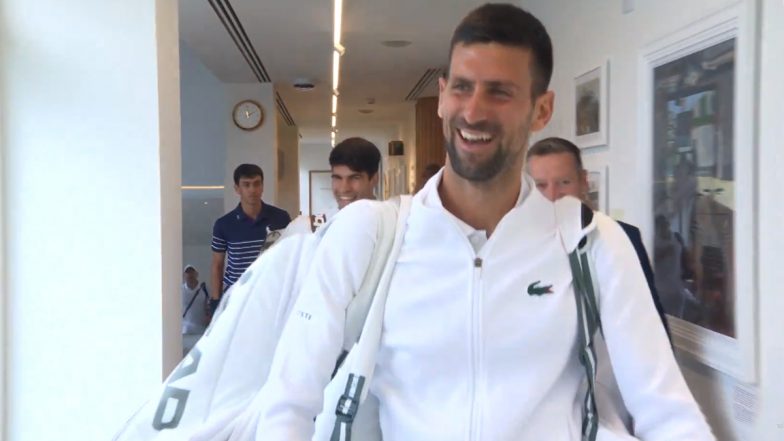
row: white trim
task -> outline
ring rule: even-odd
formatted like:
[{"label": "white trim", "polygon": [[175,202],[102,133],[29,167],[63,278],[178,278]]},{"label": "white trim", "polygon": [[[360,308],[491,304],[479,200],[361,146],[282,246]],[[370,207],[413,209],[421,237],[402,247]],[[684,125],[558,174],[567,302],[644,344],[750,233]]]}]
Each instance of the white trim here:
[{"label": "white trim", "polygon": [[[749,383],[757,380],[757,295],[756,274],[758,266],[756,260],[757,228],[754,216],[757,199],[755,176],[756,156],[755,136],[756,130],[756,68],[758,60],[756,49],[754,5],[743,2],[718,12],[666,36],[643,49],[639,58],[639,143],[643,149],[639,166],[640,175],[647,187],[652,183],[652,150],[653,70],[657,67],[732,38],[736,38],[734,141],[734,172],[735,189],[734,212],[735,286],[735,326],[737,338],[728,337],[679,319],[670,317],[674,344],[703,363]],[[652,217],[648,217],[642,225],[646,231],[653,231]],[[642,195],[648,207],[652,207],[652,193],[648,191]]]},{"label": "white trim", "polygon": [[[573,126],[572,131],[576,145],[581,148],[586,148],[607,145],[609,141],[609,124],[608,119],[609,113],[608,109],[609,105],[609,60],[606,60],[599,65],[588,70],[574,78],[573,90],[574,96],[573,100],[572,117]],[[598,132],[577,136],[577,130],[576,111],[578,98],[577,95],[577,86],[595,78],[598,77],[600,86],[599,99],[599,130]]]},{"label": "white trim", "polygon": [[[6,240],[7,234],[6,230],[5,207],[6,202],[5,191],[5,138],[3,127],[5,122],[4,111],[6,104],[4,93],[5,83],[2,72],[0,72],[0,440],[5,440],[9,438],[8,419],[7,391],[8,377],[7,352],[9,347],[6,329],[7,324],[6,313],[9,294],[8,288],[6,266]],[[5,50],[0,39],[0,65],[5,61]]]}]

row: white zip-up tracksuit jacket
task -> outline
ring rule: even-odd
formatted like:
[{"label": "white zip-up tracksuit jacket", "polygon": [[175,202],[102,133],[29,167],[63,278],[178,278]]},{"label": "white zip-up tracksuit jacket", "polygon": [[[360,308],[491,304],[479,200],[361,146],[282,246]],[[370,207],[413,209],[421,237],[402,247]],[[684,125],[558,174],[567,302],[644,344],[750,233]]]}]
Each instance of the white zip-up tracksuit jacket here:
[{"label": "white zip-up tracksuit jacket", "polygon": [[[579,441],[585,374],[577,355],[577,314],[568,255],[580,237],[561,234],[558,216],[573,214],[567,222],[580,228],[580,203],[569,197],[552,204],[524,177],[519,204],[502,218],[489,240],[476,242],[476,234],[444,209],[437,194],[438,174],[414,197],[403,243],[391,283],[385,311],[381,345],[370,390],[380,401],[380,420],[384,441],[496,440],[501,441]],[[264,404],[257,433],[257,440],[311,440],[314,418],[321,410],[322,394],[342,345],[346,306],[360,287],[376,238],[377,212],[359,201],[342,210],[323,239],[279,343],[268,381],[263,390]],[[589,242],[599,288],[599,309],[612,365],[626,405],[634,420],[635,436],[643,440],[672,441],[698,441],[714,439],[677,366],[633,248],[618,224],[598,212],[593,240]]]}]

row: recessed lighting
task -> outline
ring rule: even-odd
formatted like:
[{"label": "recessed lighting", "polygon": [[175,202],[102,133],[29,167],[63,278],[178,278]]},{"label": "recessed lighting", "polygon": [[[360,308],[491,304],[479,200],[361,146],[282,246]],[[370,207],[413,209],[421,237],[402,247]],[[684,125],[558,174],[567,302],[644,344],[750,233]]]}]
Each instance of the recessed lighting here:
[{"label": "recessed lighting", "polygon": [[403,40],[386,40],[381,42],[381,44],[387,47],[394,48],[402,48],[411,45],[412,43],[411,41]]},{"label": "recessed lighting", "polygon": [[301,80],[296,80],[293,84],[293,86],[296,90],[305,92],[313,90],[315,88],[315,84],[311,81],[304,79],[299,79]]}]

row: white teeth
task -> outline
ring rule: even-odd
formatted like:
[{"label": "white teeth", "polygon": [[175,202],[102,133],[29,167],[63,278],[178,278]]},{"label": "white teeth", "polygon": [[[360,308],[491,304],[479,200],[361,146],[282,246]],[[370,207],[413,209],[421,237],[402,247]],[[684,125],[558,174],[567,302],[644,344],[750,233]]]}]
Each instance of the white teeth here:
[{"label": "white teeth", "polygon": [[461,129],[459,129],[460,134],[465,140],[473,142],[479,141],[484,142],[492,140],[492,134],[481,132],[469,133]]}]

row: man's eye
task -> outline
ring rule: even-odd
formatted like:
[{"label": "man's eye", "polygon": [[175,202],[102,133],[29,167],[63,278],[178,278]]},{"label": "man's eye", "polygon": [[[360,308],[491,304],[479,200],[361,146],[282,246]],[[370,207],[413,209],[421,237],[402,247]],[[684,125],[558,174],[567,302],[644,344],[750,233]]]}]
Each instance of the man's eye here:
[{"label": "man's eye", "polygon": [[457,83],[452,86],[453,91],[454,90],[459,91],[467,91],[471,88],[470,87],[468,84],[462,83]]},{"label": "man's eye", "polygon": [[546,188],[546,184],[544,183],[536,183],[536,187],[541,190],[542,189]]}]

